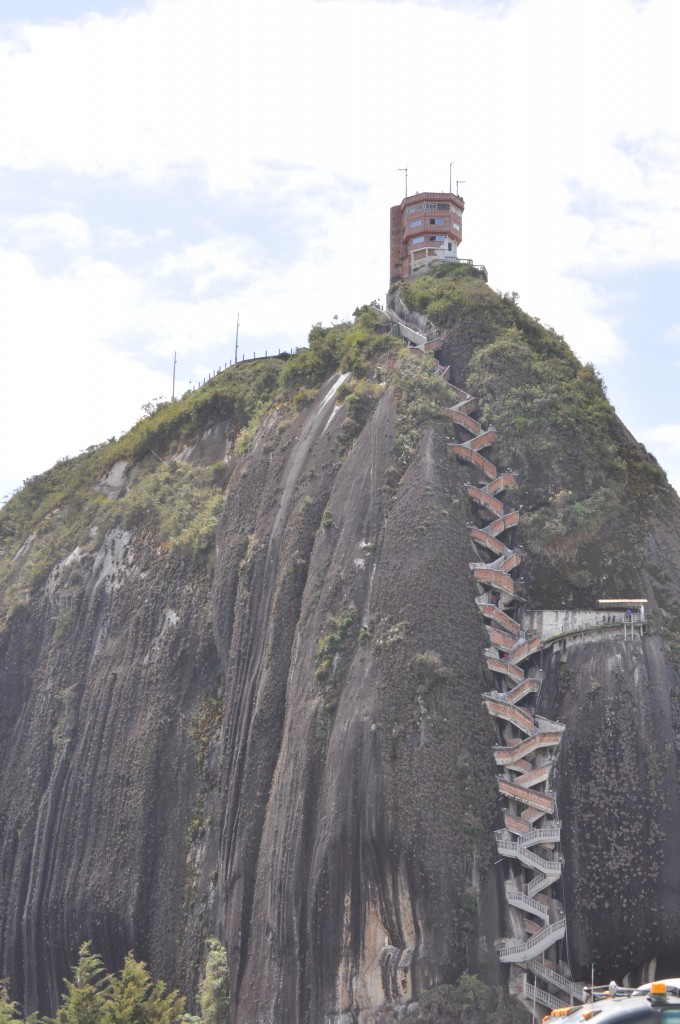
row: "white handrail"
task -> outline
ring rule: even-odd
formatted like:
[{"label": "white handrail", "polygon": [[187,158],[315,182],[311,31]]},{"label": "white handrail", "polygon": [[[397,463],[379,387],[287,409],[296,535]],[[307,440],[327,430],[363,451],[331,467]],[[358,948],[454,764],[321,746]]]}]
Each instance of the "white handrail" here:
[{"label": "white handrail", "polygon": [[564,936],[566,929],[566,922],[562,920],[552,924],[541,930],[524,942],[504,945],[499,950],[499,958],[505,962],[511,961],[520,962],[531,959],[533,952],[541,952]]},{"label": "white handrail", "polygon": [[550,859],[540,857],[524,847],[524,845],[507,840],[499,839],[496,840],[498,852],[518,859],[523,863],[536,869],[547,875],[561,875],[561,858]]}]

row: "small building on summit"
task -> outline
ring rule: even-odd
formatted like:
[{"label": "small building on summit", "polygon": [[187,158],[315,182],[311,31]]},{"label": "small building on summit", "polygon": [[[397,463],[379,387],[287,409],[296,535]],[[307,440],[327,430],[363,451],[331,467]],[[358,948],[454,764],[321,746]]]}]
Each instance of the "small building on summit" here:
[{"label": "small building on summit", "polygon": [[390,215],[390,284],[406,279],[438,262],[459,262],[456,249],[462,240],[462,216],[465,203],[460,196],[450,193],[425,192],[405,197],[399,205],[391,208]]}]

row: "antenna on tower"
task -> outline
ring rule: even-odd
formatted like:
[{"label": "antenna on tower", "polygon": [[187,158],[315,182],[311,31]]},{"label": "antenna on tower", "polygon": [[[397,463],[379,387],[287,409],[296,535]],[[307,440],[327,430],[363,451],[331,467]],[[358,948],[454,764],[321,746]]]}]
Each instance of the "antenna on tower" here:
[{"label": "antenna on tower", "polygon": [[405,199],[408,195],[408,167],[397,169],[405,174]]},{"label": "antenna on tower", "polygon": [[240,313],[237,313],[237,319],[235,341],[235,357],[234,361],[236,365],[238,362],[238,345],[239,333]]},{"label": "antenna on tower", "polygon": [[456,180],[456,193],[457,197],[459,194],[458,190],[460,184],[466,183],[466,181],[464,180]]},{"label": "antenna on tower", "polygon": [[173,403],[175,399],[175,382],[176,374],[177,354],[175,350],[174,355],[173,369],[172,388],[172,399]]}]

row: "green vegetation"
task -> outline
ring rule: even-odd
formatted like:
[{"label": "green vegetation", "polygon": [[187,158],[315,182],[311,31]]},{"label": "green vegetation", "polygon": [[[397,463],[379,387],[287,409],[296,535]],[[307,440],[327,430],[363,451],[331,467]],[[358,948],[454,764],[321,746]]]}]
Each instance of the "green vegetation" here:
[{"label": "green vegetation", "polygon": [[219,418],[233,422],[238,430],[250,419],[259,402],[276,391],[284,362],[273,359],[245,363],[216,376],[202,388],[187,394],[179,401],[159,405],[151,415],[144,417],[120,439],[93,446],[76,458],[60,460],[51,470],[26,480],[23,487],[0,512],[0,544],[21,540],[50,513],[63,506],[91,500],[91,490],[116,462],[128,462],[134,465],[157,462],[190,443]]},{"label": "green vegetation", "polygon": [[519,539],[526,549],[525,572],[534,604],[549,606],[592,601],[604,585],[635,589],[637,577],[629,556],[632,543],[641,536],[648,518],[668,493],[665,475],[653,458],[623,429],[607,399],[600,376],[591,364],[582,365],[560,335],[528,315],[518,305],[516,295],[498,295],[466,267],[442,267],[403,286],[405,303],[447,328],[442,359],[452,365],[452,381],[478,398],[477,420],[499,430],[499,441],[493,448],[493,462],[501,468],[513,468],[518,474],[518,486],[507,497],[514,506],[524,506]]},{"label": "green vegetation", "polygon": [[0,982],[0,1024],[9,1024],[13,1021],[21,1019],[21,1009],[18,1003],[9,998],[8,984],[5,979]]},{"label": "green vegetation", "polygon": [[[413,311],[425,313],[435,322],[443,325],[460,314],[461,303],[474,302],[472,297],[486,294],[489,290],[481,273],[469,265],[463,264],[444,264],[434,268],[429,272],[405,284],[402,289],[402,296],[407,306]],[[462,285],[461,290],[456,289],[455,284]]]},{"label": "green vegetation", "polygon": [[356,377],[365,377],[373,370],[376,359],[391,351],[396,351],[402,347],[401,342],[389,333],[385,317],[374,303],[355,309],[356,321],[352,324],[340,324],[327,328],[318,323],[312,327],[309,337],[309,347],[298,351],[287,363],[282,376],[282,385],[289,392],[316,387],[337,371],[350,372]]},{"label": "green vegetation", "polygon": [[[110,978],[103,1013],[101,1019],[104,1024],[173,1024],[180,1019],[184,1006],[184,999],[177,991],[167,994],[165,984],[161,981],[153,983],[145,964],[137,960],[129,953],[120,974]],[[63,1024],[72,1024],[68,1018]]]},{"label": "green vegetation", "polygon": [[[398,408],[395,463],[386,470],[384,489],[395,489],[413,454],[424,426],[431,423],[452,437],[454,428],[444,409],[452,401],[449,386],[434,373],[435,359],[410,353],[390,332],[386,316],[373,303],[355,310],[355,322],[312,326],[308,346],[289,359],[257,360],[231,368],[177,402],[161,404],[120,439],[93,448],[28,481],[0,512],[0,585],[5,616],[77,546],[81,557],[95,551],[111,528],[149,534],[164,555],[199,560],[209,569],[216,525],[221,512],[227,471],[224,462],[207,465],[178,456],[218,419],[227,423],[237,454],[246,452],[265,416],[278,404],[283,408],[277,424],[282,432],[305,405],[314,400],[319,385],[335,371],[352,373],[336,396],[346,407],[339,440],[348,447],[366,424],[387,382],[392,386]],[[511,501],[524,506],[521,529],[535,601],[588,600],[605,577],[612,583],[611,565],[624,564],[614,538],[633,540],[667,486],[663,472],[617,421],[595,368],[580,363],[559,335],[522,311],[515,295],[497,295],[472,267],[442,266],[402,286],[405,303],[445,327],[442,361],[452,365],[452,380],[479,398],[479,420],[497,427],[501,437],[493,452],[496,464],[518,470],[519,482]],[[120,484],[116,491],[100,486],[115,466]],[[636,586],[631,575],[619,584]]]},{"label": "green vegetation", "polygon": [[556,356],[554,338],[547,332],[549,343],[542,349],[527,339],[518,326],[501,330],[495,341],[476,352],[469,363],[468,390],[479,397],[479,411],[484,422],[493,422],[501,433],[501,450],[524,478],[531,480],[531,496],[534,504],[546,504],[555,493],[568,491],[577,502],[622,476],[626,467],[620,453],[615,432],[615,414],[604,393],[601,381],[591,365],[580,366],[565,345],[564,359]]},{"label": "green vegetation", "polygon": [[[356,309],[356,322],[325,328],[318,324],[310,331],[309,346],[287,360],[273,358],[242,363],[216,376],[201,388],[172,403],[148,404],[145,416],[122,438],[93,446],[76,458],[60,460],[50,471],[29,479],[0,511],[0,618],[27,599],[33,587],[45,579],[54,566],[78,547],[81,558],[95,551],[113,527],[151,535],[167,555],[202,560],[209,567],[216,525],[221,512],[227,471],[224,461],[205,466],[201,459],[187,460],[179,456],[217,421],[226,422],[237,455],[245,452],[267,412],[280,402],[289,403],[293,415],[314,399],[319,384],[338,369],[355,375],[343,394],[347,407],[342,439],[347,445],[361,430],[381,392],[380,384],[365,378],[380,358],[401,347],[375,303]],[[106,479],[115,466],[118,486],[106,488]]]},{"label": "green vegetation", "polygon": [[[17,1003],[10,1002],[6,982],[0,986],[0,1021],[4,1024],[16,1021],[26,1020],[42,1024],[176,1024],[183,1019],[184,999],[177,991],[168,993],[163,981],[154,982],[144,963],[136,960],[131,952],[126,956],[122,970],[116,975],[107,973],[99,956],[91,951],[90,943],[84,943],[80,948],[78,964],[72,969],[72,979],[65,979],[65,990],[56,1018],[39,1018],[34,1014],[25,1019]],[[218,1018],[213,1016],[210,1024],[217,1024]]]},{"label": "green vegetation", "polygon": [[204,976],[199,987],[199,1002],[203,1021],[207,1024],[229,1024],[230,1014],[230,1001],[228,959],[226,949],[217,939],[212,938],[207,941],[208,952]]},{"label": "green vegetation", "polygon": [[[257,360],[230,368],[176,402],[147,406],[147,414],[122,438],[93,446],[76,458],[62,460],[44,474],[31,478],[0,512],[0,620],[23,602],[61,560],[77,549],[81,560],[94,553],[112,528],[149,536],[163,555],[200,560],[209,570],[216,526],[222,509],[227,467],[223,460],[207,466],[200,458],[189,460],[180,455],[217,421],[226,422],[237,455],[245,453],[269,409],[283,402],[294,416],[315,397],[319,385],[335,371],[350,372],[353,376],[339,389],[338,398],[346,407],[339,439],[347,448],[365,425],[381,395],[386,375],[394,380],[399,409],[399,462],[388,485],[395,486],[415,447],[420,426],[429,419],[439,419],[447,385],[434,376],[434,359],[419,359],[405,352],[402,343],[390,333],[385,316],[374,303],[355,309],[355,321],[326,328],[317,323],[310,332],[309,346],[288,359]],[[106,482],[114,467],[115,486]]]},{"label": "green vegetation", "polygon": [[73,978],[65,981],[66,989],[57,1017],[58,1024],[94,1024],[103,1019],[106,1005],[110,994],[110,979],[105,972],[100,956],[91,952],[89,943],[85,943],[80,950],[78,963],[73,969]]},{"label": "green vegetation", "polygon": [[338,389],[337,400],[346,403],[346,414],[339,433],[339,440],[346,445],[352,441],[361,431],[368,420],[383,390],[381,386],[363,378],[359,378],[343,385]]},{"label": "green vegetation", "polygon": [[200,787],[192,817],[186,829],[186,840],[189,847],[203,839],[211,821],[210,816],[206,817],[205,811],[207,795],[217,784],[214,761],[211,757],[211,753],[218,738],[224,715],[225,699],[225,690],[223,685],[202,698],[197,713],[191,721],[190,733],[194,746],[194,751],[200,782]]},{"label": "green vegetation", "polygon": [[209,769],[209,756],[211,743],[216,739],[223,719],[225,702],[225,692],[223,687],[200,700],[198,713],[191,721],[191,736],[195,746],[195,754],[200,778],[208,787],[212,787],[216,782]]},{"label": "green vegetation", "polygon": [[402,346],[392,360],[391,377],[397,409],[396,465],[385,470],[386,486],[395,487],[409,464],[420,438],[424,425],[433,424],[453,438],[453,423],[444,410],[451,402],[451,392],[447,383],[435,373],[437,364],[434,358],[415,354]]},{"label": "green vegetation", "polygon": [[500,986],[489,987],[475,975],[464,972],[454,985],[440,985],[423,994],[419,1000],[421,1013],[418,1019],[421,1024],[523,1024],[528,1014],[519,1001],[508,996],[506,990]]},{"label": "green vegetation", "polygon": [[315,667],[315,674],[318,680],[328,680],[334,672],[334,660],[342,651],[356,622],[357,610],[354,605],[350,605],[337,616],[329,616],[327,622],[328,631],[319,640],[317,644]]},{"label": "green vegetation", "polygon": [[[210,466],[174,458],[220,418],[229,423],[234,438],[266,400],[277,393],[284,362],[276,358],[245,363],[217,376],[199,390],[189,393],[175,403],[163,403],[119,439],[93,446],[76,458],[62,460],[47,472],[26,481],[24,486],[0,511],[0,584],[5,614],[27,597],[32,587],[47,576],[55,564],[78,546],[82,556],[95,550],[112,527],[152,532],[170,555],[205,559],[212,546],[215,527],[221,509],[226,467],[221,461]],[[113,466],[120,468],[121,486],[117,497],[109,497],[102,483]]]},{"label": "green vegetation", "polygon": [[444,665],[440,656],[435,651],[416,654],[412,659],[409,666],[409,682],[413,693],[415,724],[419,727],[423,719],[428,719],[436,726],[440,712],[439,704],[443,692],[454,684],[454,674],[452,670]]}]

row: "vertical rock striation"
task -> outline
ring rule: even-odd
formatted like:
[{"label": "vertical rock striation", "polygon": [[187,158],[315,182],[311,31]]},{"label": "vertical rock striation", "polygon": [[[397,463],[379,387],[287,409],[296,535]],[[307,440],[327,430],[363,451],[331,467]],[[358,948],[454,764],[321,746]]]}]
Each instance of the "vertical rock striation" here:
[{"label": "vertical rock striation", "polygon": [[[377,310],[361,311],[355,325],[313,329],[311,346],[287,364],[241,367],[155,416],[130,439],[96,451],[32,484],[0,513],[0,574],[4,615],[0,636],[0,956],[14,995],[30,1009],[55,1010],[61,981],[81,942],[89,938],[113,969],[131,948],[172,984],[195,994],[209,934],[229,948],[233,1021],[244,1024],[385,1020],[433,986],[454,983],[466,969],[494,984],[505,979],[493,945],[525,908],[519,890],[506,902],[493,832],[503,825],[493,753],[496,736],[481,697],[523,686],[528,701],[536,674],[523,673],[509,609],[476,600],[519,567],[507,561],[521,545],[526,590],[534,609],[593,609],[598,596],[649,598],[650,633],[631,642],[615,637],[530,649],[544,671],[538,713],[565,726],[553,788],[560,811],[565,870],[553,896],[565,906],[569,928],[558,954],[576,977],[595,959],[604,976],[671,967],[678,955],[678,754],[680,730],[680,506],[660,471],[617,420],[592,369],[581,365],[559,338],[473,276],[446,271],[408,284],[394,307],[436,323],[439,360],[404,351]],[[448,388],[437,365],[479,405],[446,413]],[[542,795],[544,760],[521,766],[523,794]],[[467,446],[466,462],[460,465],[448,445]]]}]

